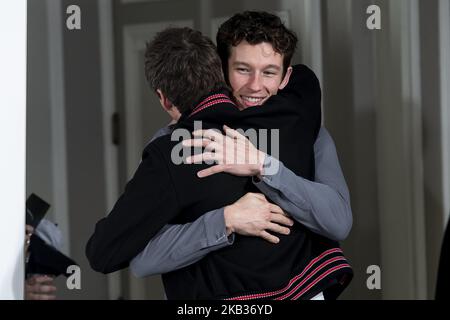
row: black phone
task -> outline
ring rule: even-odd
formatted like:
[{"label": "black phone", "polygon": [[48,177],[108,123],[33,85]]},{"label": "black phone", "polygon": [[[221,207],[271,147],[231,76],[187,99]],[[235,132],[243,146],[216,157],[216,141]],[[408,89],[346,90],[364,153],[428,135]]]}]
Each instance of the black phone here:
[{"label": "black phone", "polygon": [[26,224],[36,228],[50,207],[48,203],[36,195],[32,193],[28,198],[26,202]]}]

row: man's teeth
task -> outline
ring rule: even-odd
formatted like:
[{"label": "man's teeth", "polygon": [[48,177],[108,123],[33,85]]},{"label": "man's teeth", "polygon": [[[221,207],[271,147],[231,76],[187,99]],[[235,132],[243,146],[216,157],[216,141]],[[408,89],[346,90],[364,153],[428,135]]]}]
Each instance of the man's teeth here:
[{"label": "man's teeth", "polygon": [[253,103],[257,103],[262,101],[263,99],[263,98],[247,97],[243,96],[243,99],[249,102]]}]

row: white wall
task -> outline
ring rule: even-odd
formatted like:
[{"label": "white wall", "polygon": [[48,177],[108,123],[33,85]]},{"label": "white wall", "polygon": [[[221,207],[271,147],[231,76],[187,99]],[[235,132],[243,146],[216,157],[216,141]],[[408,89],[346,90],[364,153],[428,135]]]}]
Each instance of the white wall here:
[{"label": "white wall", "polygon": [[23,299],[23,291],[24,267],[23,261],[25,210],[25,123],[26,101],[26,0],[16,0],[14,1],[1,1],[0,6],[0,38],[5,45],[0,52],[0,148],[2,152],[0,159],[0,197],[1,201],[0,246],[1,257],[0,264],[0,299]]}]

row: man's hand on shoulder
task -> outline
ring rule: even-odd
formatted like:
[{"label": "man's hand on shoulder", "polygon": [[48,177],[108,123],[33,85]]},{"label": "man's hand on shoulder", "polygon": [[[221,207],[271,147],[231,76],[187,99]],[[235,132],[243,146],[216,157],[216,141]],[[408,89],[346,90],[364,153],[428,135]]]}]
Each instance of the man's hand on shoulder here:
[{"label": "man's hand on shoulder", "polygon": [[187,163],[200,163],[204,161],[213,161],[218,164],[200,171],[197,173],[198,177],[203,178],[218,173],[223,172],[239,176],[257,176],[262,174],[264,161],[266,156],[264,152],[258,150],[251,142],[251,141],[237,131],[224,125],[226,136],[214,130],[200,130],[193,132],[195,139],[183,140],[183,146],[200,147],[205,148],[203,153],[194,155],[186,159]]}]

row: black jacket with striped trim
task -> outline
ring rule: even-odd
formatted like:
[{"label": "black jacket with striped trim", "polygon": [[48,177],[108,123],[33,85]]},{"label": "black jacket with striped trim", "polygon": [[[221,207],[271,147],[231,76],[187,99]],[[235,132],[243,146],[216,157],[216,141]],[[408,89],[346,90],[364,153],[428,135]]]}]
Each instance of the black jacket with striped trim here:
[{"label": "black jacket with striped trim", "polygon": [[[163,275],[167,298],[174,299],[308,299],[323,291],[326,298],[336,298],[348,284],[353,274],[337,243],[313,233],[301,224],[296,222],[287,236],[280,235],[280,243],[275,245],[257,237],[236,236],[233,245],[211,253],[197,263]],[[109,215],[97,223],[95,232],[89,241],[86,252],[92,267],[97,271],[108,273],[126,267],[131,259],[144,249],[149,240],[167,223],[185,223],[193,221],[203,213],[232,203],[248,192],[257,192],[249,177],[238,177],[223,173],[200,179],[195,174],[208,165],[175,165],[170,157],[178,141],[171,141],[171,136],[163,136],[150,143],[143,152],[143,161]],[[279,129],[279,158],[284,164],[298,175],[313,181],[314,173],[314,153],[313,146],[321,125],[321,94],[319,82],[313,72],[305,66],[297,65],[294,69],[287,87],[271,98],[262,106],[239,111],[225,91],[212,94],[204,99],[190,112],[183,115],[175,129],[194,129],[194,121],[202,121],[202,129],[213,128],[221,130],[224,123],[235,129]],[[268,154],[272,153],[270,141],[267,145]]]}]

